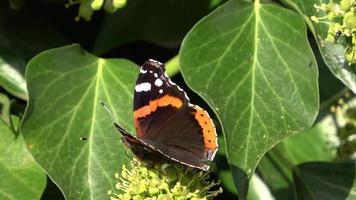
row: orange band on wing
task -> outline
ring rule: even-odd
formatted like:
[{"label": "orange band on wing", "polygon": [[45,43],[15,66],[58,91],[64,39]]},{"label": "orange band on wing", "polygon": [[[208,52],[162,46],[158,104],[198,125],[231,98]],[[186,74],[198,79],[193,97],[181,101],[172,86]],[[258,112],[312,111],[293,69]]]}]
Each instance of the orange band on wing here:
[{"label": "orange band on wing", "polygon": [[197,106],[195,106],[196,113],[195,114],[195,118],[198,122],[201,127],[202,127],[204,139],[205,148],[210,149],[215,149],[218,147],[217,143],[217,139],[215,127],[211,119],[206,111]]},{"label": "orange band on wing", "polygon": [[165,96],[149,102],[149,105],[144,106],[134,111],[134,122],[137,133],[139,137],[142,136],[143,136],[142,130],[139,129],[138,123],[138,119],[146,116],[157,110],[157,107],[165,107],[170,105],[171,106],[176,108],[180,108],[183,104],[182,100],[176,97],[168,95],[165,95]]}]

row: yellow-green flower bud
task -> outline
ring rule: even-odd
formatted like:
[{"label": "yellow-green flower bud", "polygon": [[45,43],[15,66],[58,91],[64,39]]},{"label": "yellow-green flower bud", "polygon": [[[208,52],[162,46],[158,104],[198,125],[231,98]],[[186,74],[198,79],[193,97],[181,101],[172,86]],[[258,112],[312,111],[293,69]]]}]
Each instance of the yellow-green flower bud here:
[{"label": "yellow-green flower bud", "polygon": [[104,2],[104,0],[92,0],[91,4],[91,8],[94,10],[100,10]]},{"label": "yellow-green flower bud", "polygon": [[108,13],[112,13],[116,11],[118,10],[116,9],[118,8],[114,7],[113,2],[113,0],[105,0],[104,7],[105,11],[110,12]]},{"label": "yellow-green flower bud", "polygon": [[341,0],[340,3],[340,8],[341,10],[347,12],[345,11],[349,11],[353,3],[353,0]]},{"label": "yellow-green flower bud", "polygon": [[149,194],[153,196],[158,195],[160,192],[161,191],[157,188],[149,188],[148,191]]},{"label": "yellow-green flower bud", "polygon": [[315,16],[311,16],[311,20],[317,23],[319,23],[319,19]]},{"label": "yellow-green flower bud", "polygon": [[157,199],[158,200],[173,200],[173,198],[168,195],[159,195]]},{"label": "yellow-green flower bud", "polygon": [[[123,194],[125,195],[120,195],[119,199],[124,200],[131,200],[131,196],[128,194]],[[120,199],[120,197],[121,197],[121,198]]]},{"label": "yellow-green flower bud", "polygon": [[334,12],[330,12],[327,14],[327,18],[330,20],[332,20],[338,16],[338,14]]},{"label": "yellow-green flower bud", "polygon": [[125,6],[127,2],[127,0],[113,0],[113,6],[116,8],[121,8]]},{"label": "yellow-green flower bud", "polygon": [[350,47],[348,49],[347,47],[346,54],[346,59],[347,59],[349,63],[356,63],[356,53],[354,48]]},{"label": "yellow-green flower bud", "polygon": [[[208,172],[202,172],[195,169],[187,168],[177,164],[156,164],[154,168],[148,168],[138,160],[134,159],[131,163],[130,170],[125,167],[122,168],[121,177],[116,176],[120,173],[115,173],[115,177],[118,181],[116,188],[108,192],[109,195],[112,200],[119,199],[119,200],[126,199],[134,199],[141,200],[139,199],[152,200],[192,200],[193,198],[197,200],[208,200],[212,199],[220,193],[221,193],[221,189],[213,191],[210,189],[218,184],[210,179]],[[173,174],[173,178],[169,177]]]},{"label": "yellow-green flower bud", "polygon": [[134,185],[132,191],[131,191],[132,193],[130,194],[139,194],[144,193],[147,188],[146,187],[146,181],[140,181],[142,182],[138,182],[138,185]]},{"label": "yellow-green flower bud", "polygon": [[332,2],[327,3],[329,4],[322,4],[322,8],[323,6],[327,11],[331,11],[335,9],[334,7],[335,7],[334,3]]},{"label": "yellow-green flower bud", "polygon": [[342,28],[341,24],[337,23],[330,23],[329,30],[329,32],[333,33],[334,34],[335,34],[342,29]]},{"label": "yellow-green flower bud", "polygon": [[[79,16],[83,18],[87,21],[89,21],[90,20],[93,13],[93,11],[91,7],[89,2],[83,2],[85,3],[81,3],[79,7]],[[80,18],[76,19],[79,20],[79,19]]]},{"label": "yellow-green flower bud", "polygon": [[346,28],[352,29],[356,28],[356,13],[354,12],[350,11],[346,13],[344,17],[343,24]]}]

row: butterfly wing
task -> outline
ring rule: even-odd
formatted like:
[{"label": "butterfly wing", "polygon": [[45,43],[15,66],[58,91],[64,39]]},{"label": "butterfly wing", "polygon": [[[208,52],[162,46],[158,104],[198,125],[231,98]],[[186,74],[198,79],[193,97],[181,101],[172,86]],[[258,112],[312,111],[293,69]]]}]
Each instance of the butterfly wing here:
[{"label": "butterfly wing", "polygon": [[165,73],[165,69],[163,64],[153,60],[149,60],[140,68],[140,72],[135,89],[134,102],[134,122],[138,138],[139,139],[151,145],[167,157],[189,166],[206,170],[210,167],[204,162],[213,160],[218,147],[215,127],[207,112],[195,105],[189,103],[189,100],[185,92],[172,82]]},{"label": "butterfly wing", "polygon": [[163,154],[155,149],[153,146],[133,136],[129,133],[122,127],[118,124],[114,123],[115,126],[122,136],[122,140],[125,145],[132,150],[133,153],[142,160],[149,161],[157,161],[162,159]]}]

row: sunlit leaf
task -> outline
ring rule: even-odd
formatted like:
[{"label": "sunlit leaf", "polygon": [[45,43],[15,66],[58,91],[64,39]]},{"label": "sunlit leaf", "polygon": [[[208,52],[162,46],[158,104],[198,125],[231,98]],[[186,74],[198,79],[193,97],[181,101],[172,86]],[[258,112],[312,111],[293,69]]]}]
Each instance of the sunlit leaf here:
[{"label": "sunlit leaf", "polygon": [[[32,153],[41,166],[62,190],[67,199],[83,200],[94,199],[108,199],[107,193],[114,185],[114,173],[119,171],[126,161],[125,150],[118,134],[113,126],[113,120],[99,102],[100,98],[114,113],[116,119],[125,127],[132,131],[132,99],[134,86],[138,68],[134,63],[121,59],[102,59],[89,54],[77,45],[72,45],[43,52],[30,61],[26,73],[29,95],[29,101],[22,127],[25,139]],[[81,136],[88,140],[80,140]]]},{"label": "sunlit leaf", "polygon": [[330,0],[282,0],[282,2],[299,12],[304,18],[314,34],[318,42],[321,53],[327,65],[334,75],[338,78],[356,94],[356,65],[354,64],[349,66],[346,59],[345,54],[345,47],[339,44],[335,44],[327,43],[324,41],[327,35],[328,30],[328,26],[324,23],[315,23],[310,20],[311,16],[320,16],[320,12],[319,14],[314,6],[315,5],[320,5],[323,3],[328,3],[332,1]]},{"label": "sunlit leaf", "polygon": [[265,184],[257,174],[254,174],[251,179],[250,185],[248,193],[247,200],[262,200],[260,199],[269,200],[273,200],[274,198],[266,184]]},{"label": "sunlit leaf", "polygon": [[334,159],[336,155],[335,147],[332,147],[331,140],[332,133],[335,134],[336,128],[333,123],[332,116],[329,115],[323,118],[310,129],[304,132],[291,137],[282,142],[266,154],[258,165],[258,172],[270,188],[277,199],[291,199],[294,195],[293,186],[292,171],[293,167],[304,162],[313,161],[330,161]]},{"label": "sunlit leaf", "polygon": [[[40,199],[41,196],[46,184],[46,176],[42,169],[37,164],[27,149],[25,143],[21,134],[16,133],[1,120],[0,121],[0,160],[0,199],[9,200],[29,200]],[[16,116],[14,119],[13,117],[15,127],[17,127],[19,120]]]},{"label": "sunlit leaf", "polygon": [[307,40],[305,24],[301,17],[292,12],[275,5],[271,5],[239,1],[229,1],[196,24],[184,39],[180,53],[181,71],[188,85],[205,99],[214,110],[221,123],[227,146],[227,158],[234,174],[235,183],[243,199],[246,192],[248,181],[265,152],[285,138],[309,128],[315,119],[318,109],[318,101],[317,72],[314,58]]},{"label": "sunlit leaf", "polygon": [[11,103],[7,95],[0,93],[0,105],[1,109],[0,114],[0,119],[4,121],[3,122],[9,126],[10,126],[11,123],[9,122],[11,121],[10,116],[10,109]]}]

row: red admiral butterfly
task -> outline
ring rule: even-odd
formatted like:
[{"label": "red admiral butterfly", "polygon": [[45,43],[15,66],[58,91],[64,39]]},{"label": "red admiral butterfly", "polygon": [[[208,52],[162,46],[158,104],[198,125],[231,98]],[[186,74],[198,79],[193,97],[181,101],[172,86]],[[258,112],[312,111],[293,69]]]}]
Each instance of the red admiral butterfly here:
[{"label": "red admiral butterfly", "polygon": [[157,160],[172,160],[187,166],[204,170],[209,170],[209,165],[205,162],[212,161],[218,149],[216,130],[214,125],[207,112],[198,106],[190,103],[187,95],[181,88],[171,81],[165,72],[165,66],[160,62],[150,59],[141,66],[137,81],[135,88],[134,99],[134,123],[137,135],[137,138],[130,134],[123,128],[119,124],[115,123],[116,127],[122,135],[122,140],[126,146],[130,148],[140,159],[152,161]]}]

